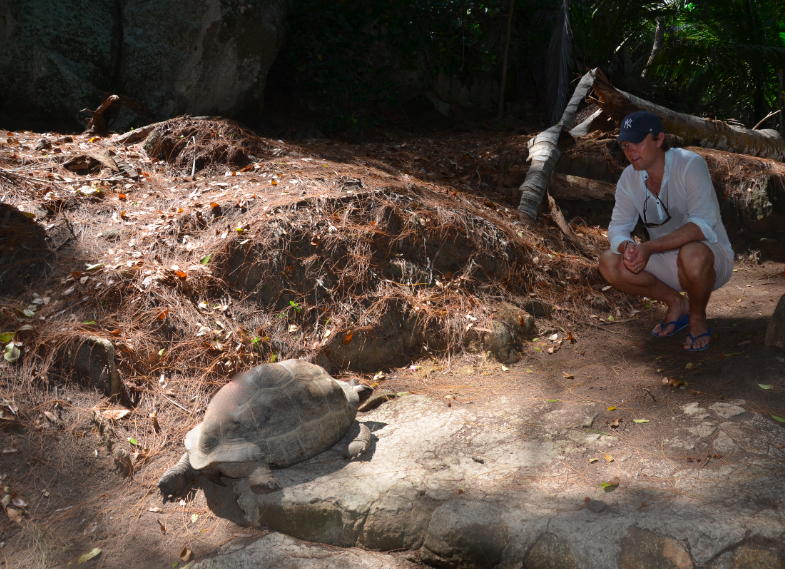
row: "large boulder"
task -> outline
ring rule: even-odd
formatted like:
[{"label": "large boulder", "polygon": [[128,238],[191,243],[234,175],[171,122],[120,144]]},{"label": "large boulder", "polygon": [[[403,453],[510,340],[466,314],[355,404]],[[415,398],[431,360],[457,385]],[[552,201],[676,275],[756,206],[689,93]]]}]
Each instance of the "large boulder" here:
[{"label": "large boulder", "polygon": [[276,57],[284,39],[284,19],[287,7],[286,0],[177,0],[168,2],[142,0],[126,3],[122,13],[123,49],[118,86],[119,93],[140,100],[159,120],[186,113],[194,115],[224,115],[248,120],[261,112],[267,73]]},{"label": "large boulder", "polygon": [[780,299],[770,319],[765,336],[765,344],[768,349],[780,352],[785,352],[785,294]]},{"label": "large boulder", "polygon": [[101,101],[100,90],[111,90],[120,50],[121,38],[119,4],[113,0],[96,0],[92,2],[77,0],[0,0],[0,108],[3,114],[3,126],[14,128],[19,126],[5,123],[15,114],[29,117],[31,125],[48,124],[56,126],[84,127],[85,122],[78,119],[79,110],[86,107],[95,108]]},{"label": "large boulder", "polygon": [[[180,114],[211,114],[251,120],[261,112],[267,73],[278,53],[283,41],[287,0],[175,0],[168,2],[145,0],[121,3],[110,0],[98,0],[88,3],[75,0],[0,0],[0,119],[7,128],[84,128],[85,122],[78,112],[84,108],[95,109],[107,94],[114,93],[134,102],[144,116],[161,120]],[[106,125],[115,130],[125,130],[137,116],[127,110],[118,112],[113,108]]]}]

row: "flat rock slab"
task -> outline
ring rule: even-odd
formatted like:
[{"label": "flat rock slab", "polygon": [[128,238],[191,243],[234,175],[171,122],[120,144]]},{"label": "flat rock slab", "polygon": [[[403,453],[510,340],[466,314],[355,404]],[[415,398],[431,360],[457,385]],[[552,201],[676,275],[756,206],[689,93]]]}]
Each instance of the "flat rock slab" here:
[{"label": "flat rock slab", "polygon": [[333,547],[303,542],[278,533],[271,533],[250,545],[243,547],[229,547],[216,557],[194,564],[191,569],[234,569],[243,568],[266,569],[413,569],[418,566],[404,559],[381,553],[354,549],[344,550]]},{"label": "flat rock slab", "polygon": [[[702,408],[694,404],[676,412],[666,440],[652,439],[645,449],[625,443],[624,437],[592,428],[596,410],[593,402],[516,402],[502,398],[492,405],[453,403],[450,408],[441,400],[415,395],[396,398],[357,418],[375,433],[369,452],[357,461],[344,461],[336,448],[294,467],[273,471],[283,490],[266,495],[253,495],[246,479],[233,481],[232,488],[248,523],[266,524],[270,530],[305,540],[338,546],[374,550],[419,550],[421,561],[439,567],[583,567],[736,567],[746,559],[765,559],[781,566],[780,550],[750,545],[751,552],[738,549],[745,543],[782,544],[785,537],[785,471],[785,428],[747,409],[745,401],[731,401]],[[685,460],[685,447],[709,444],[710,460]],[[617,477],[620,484],[603,492],[602,482]]]}]

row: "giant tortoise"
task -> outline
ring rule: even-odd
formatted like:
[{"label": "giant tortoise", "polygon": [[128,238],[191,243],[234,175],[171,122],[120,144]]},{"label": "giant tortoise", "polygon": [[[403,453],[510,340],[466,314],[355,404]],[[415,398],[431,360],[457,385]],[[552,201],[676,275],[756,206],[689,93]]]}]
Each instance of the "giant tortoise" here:
[{"label": "giant tortoise", "polygon": [[[181,493],[198,471],[214,482],[223,485],[219,477],[238,478],[248,477],[251,490],[258,495],[280,489],[269,467],[287,467],[306,460],[334,446],[347,432],[354,421],[359,404],[372,393],[372,389],[362,385],[335,380],[322,367],[299,360],[289,360],[278,363],[261,365],[235,377],[232,381],[220,389],[208,405],[203,421],[185,436],[186,452],[175,466],[165,472],[158,483],[164,499]],[[353,458],[365,453],[370,443],[370,431],[362,424],[360,434],[344,451],[344,457]]]}]

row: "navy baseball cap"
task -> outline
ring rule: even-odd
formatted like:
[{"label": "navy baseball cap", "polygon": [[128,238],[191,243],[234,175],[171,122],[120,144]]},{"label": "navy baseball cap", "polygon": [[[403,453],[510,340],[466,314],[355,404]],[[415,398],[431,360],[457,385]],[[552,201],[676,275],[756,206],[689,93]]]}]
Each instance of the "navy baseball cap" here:
[{"label": "navy baseball cap", "polygon": [[655,114],[645,111],[637,111],[626,116],[621,122],[620,133],[617,139],[618,142],[625,141],[635,143],[640,143],[649,134],[657,134],[665,131],[664,126],[660,118]]}]

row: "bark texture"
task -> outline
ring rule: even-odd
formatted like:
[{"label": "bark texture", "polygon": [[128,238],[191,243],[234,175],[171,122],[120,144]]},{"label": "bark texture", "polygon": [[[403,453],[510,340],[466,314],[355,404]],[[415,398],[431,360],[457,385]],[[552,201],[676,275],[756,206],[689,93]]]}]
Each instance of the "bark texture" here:
[{"label": "bark texture", "polygon": [[548,183],[553,173],[555,165],[561,154],[558,145],[563,132],[569,132],[575,125],[575,120],[579,103],[585,99],[594,82],[596,70],[592,70],[583,77],[576,88],[562,116],[560,123],[540,133],[529,142],[529,159],[531,166],[521,187],[522,194],[518,210],[532,220],[536,219],[538,211],[546,192]]},{"label": "bark texture", "polygon": [[753,130],[732,126],[722,121],[701,118],[679,113],[616,89],[608,80],[602,71],[598,70],[594,83],[594,89],[599,99],[601,108],[618,123],[627,115],[638,110],[650,111],[660,117],[667,131],[684,139],[686,144],[782,161],[785,161],[785,141],[776,130],[765,129]]}]

